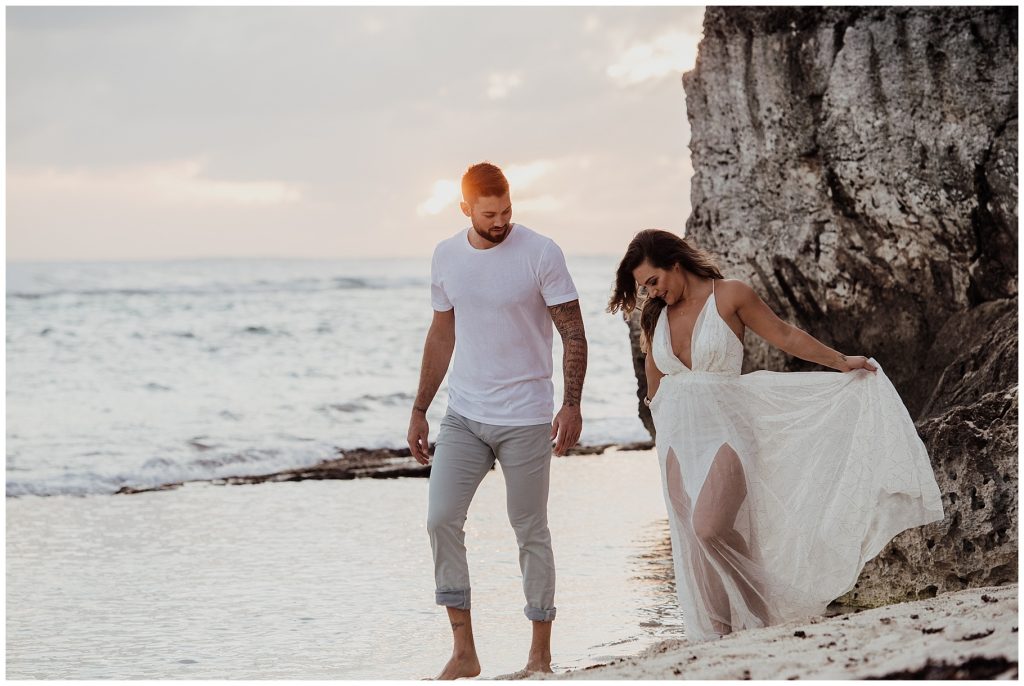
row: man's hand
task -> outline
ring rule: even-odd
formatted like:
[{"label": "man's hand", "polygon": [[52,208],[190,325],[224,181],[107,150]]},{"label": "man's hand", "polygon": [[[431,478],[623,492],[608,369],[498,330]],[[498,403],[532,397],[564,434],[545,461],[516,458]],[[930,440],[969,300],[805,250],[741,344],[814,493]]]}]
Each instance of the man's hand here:
[{"label": "man's hand", "polygon": [[551,439],[556,441],[553,453],[557,456],[565,456],[568,450],[578,442],[582,429],[582,418],[579,406],[563,406],[554,419],[552,424]]},{"label": "man's hand", "polygon": [[430,461],[428,438],[429,432],[429,425],[424,412],[414,409],[411,416],[407,438],[408,444],[412,455],[420,464],[427,465]]}]

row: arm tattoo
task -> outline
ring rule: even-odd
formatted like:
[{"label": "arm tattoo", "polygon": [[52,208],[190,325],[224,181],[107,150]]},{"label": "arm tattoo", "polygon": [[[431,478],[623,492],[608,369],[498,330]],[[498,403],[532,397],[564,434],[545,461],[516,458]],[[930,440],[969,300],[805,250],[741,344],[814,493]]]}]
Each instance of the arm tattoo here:
[{"label": "arm tattoo", "polygon": [[569,302],[549,307],[553,322],[563,341],[564,405],[579,407],[587,364],[588,348],[582,316],[578,299]]}]

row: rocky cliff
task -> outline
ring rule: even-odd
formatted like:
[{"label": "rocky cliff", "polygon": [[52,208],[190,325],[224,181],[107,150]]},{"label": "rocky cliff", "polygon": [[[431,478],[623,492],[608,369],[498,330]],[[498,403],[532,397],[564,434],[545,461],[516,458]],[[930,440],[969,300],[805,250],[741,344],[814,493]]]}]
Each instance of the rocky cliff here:
[{"label": "rocky cliff", "polygon": [[[708,8],[696,68],[684,76],[694,170],[687,236],[716,255],[726,277],[746,280],[778,314],[840,351],[876,357],[899,390],[932,456],[947,515],[943,522],[902,534],[866,568],[857,589],[843,600],[864,605],[1017,579],[1017,12],[1015,7],[850,7],[780,8]],[[747,332],[745,369],[804,370],[813,366],[779,352]]]}]

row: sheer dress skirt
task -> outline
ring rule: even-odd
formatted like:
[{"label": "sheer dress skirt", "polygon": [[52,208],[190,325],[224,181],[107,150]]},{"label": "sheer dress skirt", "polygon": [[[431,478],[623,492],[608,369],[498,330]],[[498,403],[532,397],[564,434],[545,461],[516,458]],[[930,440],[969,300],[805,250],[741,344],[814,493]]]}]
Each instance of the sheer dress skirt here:
[{"label": "sheer dress skirt", "polygon": [[651,409],[657,431],[656,443],[670,525],[678,598],[690,639],[707,640],[739,629],[759,627],[824,612],[827,604],[853,587],[865,563],[902,530],[942,519],[941,501],[928,456],[902,400],[875,360],[878,371],[780,373],[764,371],[743,375],[719,372],[685,371],[663,377]]}]

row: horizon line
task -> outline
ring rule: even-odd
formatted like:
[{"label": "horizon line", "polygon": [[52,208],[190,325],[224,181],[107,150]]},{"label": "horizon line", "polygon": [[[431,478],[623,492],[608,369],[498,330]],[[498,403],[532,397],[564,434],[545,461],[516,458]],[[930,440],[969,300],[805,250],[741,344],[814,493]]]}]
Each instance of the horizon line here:
[{"label": "horizon line", "polygon": [[[429,260],[431,256],[428,252],[421,255],[366,255],[326,257],[320,256],[229,255],[125,258],[5,258],[5,264],[30,264],[49,263],[72,264],[101,263],[178,262],[265,260],[292,261],[327,261],[350,260]],[[617,257],[620,255],[609,253],[578,253],[565,251],[566,258],[594,258]]]}]

